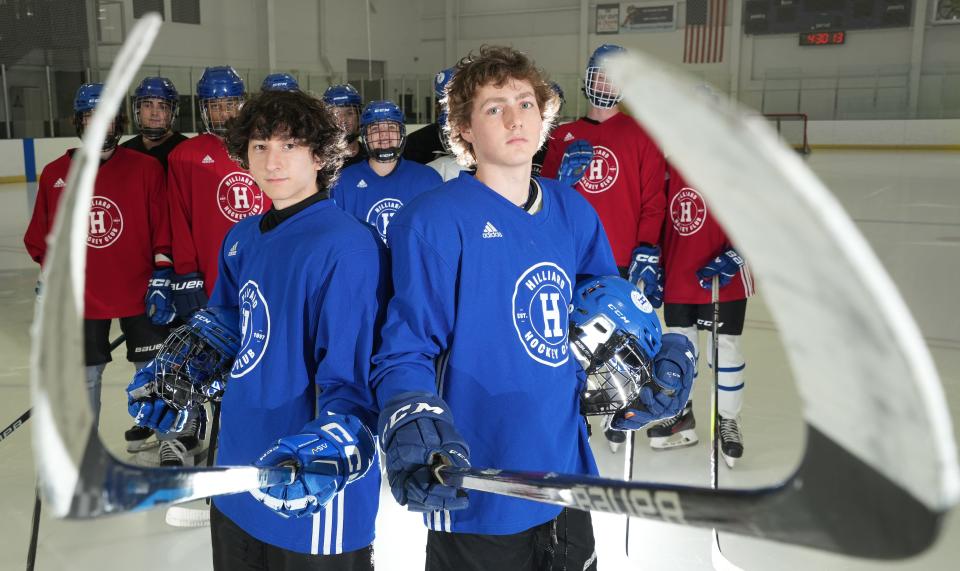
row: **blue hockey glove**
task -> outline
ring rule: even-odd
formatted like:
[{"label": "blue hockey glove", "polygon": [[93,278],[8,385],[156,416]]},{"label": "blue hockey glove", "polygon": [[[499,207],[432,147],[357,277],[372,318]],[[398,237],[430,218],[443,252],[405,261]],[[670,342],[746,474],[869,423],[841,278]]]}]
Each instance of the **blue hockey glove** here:
[{"label": "blue hockey glove", "polygon": [[639,430],[653,423],[668,419],[680,414],[689,399],[695,376],[695,365],[694,348],[690,340],[682,334],[670,333],[663,335],[661,348],[653,361],[653,381],[642,387],[638,398],[627,408],[617,412],[611,422],[611,427],[618,430]]},{"label": "blue hockey glove", "polygon": [[177,317],[186,320],[193,312],[202,307],[206,306],[208,299],[204,289],[205,284],[203,275],[199,273],[191,273],[182,275],[176,274],[171,278],[171,286],[173,294],[173,303],[175,307]]},{"label": "blue hockey glove", "polygon": [[378,429],[386,459],[385,464],[392,493],[400,505],[408,505],[408,510],[422,512],[438,510],[454,510],[466,508],[469,503],[465,491],[440,484],[433,475],[432,468],[439,460],[457,467],[469,467],[469,448],[456,429],[448,405],[437,395],[426,393],[403,393],[390,400],[379,414]]},{"label": "blue hockey glove", "polygon": [[745,264],[743,258],[732,248],[728,248],[712,260],[700,270],[696,272],[701,287],[708,290],[712,289],[712,280],[714,276],[719,276],[719,285],[721,288],[727,285]]},{"label": "blue hockey glove", "polygon": [[563,154],[557,177],[562,184],[572,187],[578,183],[592,160],[593,154],[593,146],[585,140],[581,139],[577,139],[568,146]]},{"label": "blue hockey glove", "polygon": [[632,260],[628,270],[629,274],[628,280],[642,290],[645,296],[654,308],[658,308],[662,305],[663,293],[663,273],[660,263],[661,251],[658,246],[641,244],[636,247],[632,254]]},{"label": "blue hockey glove", "polygon": [[282,516],[299,518],[317,513],[340,491],[350,483],[364,476],[373,463],[376,447],[374,435],[356,416],[328,413],[305,425],[301,433],[281,438],[256,461],[258,467],[277,466],[295,466],[297,478],[290,484],[271,486],[251,493],[256,499]]},{"label": "blue hockey glove", "polygon": [[155,269],[149,281],[145,298],[146,314],[154,325],[166,325],[173,321],[176,313],[173,303],[171,284],[171,278],[174,274],[171,268]]},{"label": "blue hockey glove", "polygon": [[157,393],[155,378],[155,363],[152,359],[144,368],[137,371],[127,388],[128,402],[128,411],[137,425],[154,429],[161,433],[174,432],[181,432],[192,418],[202,420],[203,414],[202,407],[192,407],[182,410],[177,410],[165,402]]}]

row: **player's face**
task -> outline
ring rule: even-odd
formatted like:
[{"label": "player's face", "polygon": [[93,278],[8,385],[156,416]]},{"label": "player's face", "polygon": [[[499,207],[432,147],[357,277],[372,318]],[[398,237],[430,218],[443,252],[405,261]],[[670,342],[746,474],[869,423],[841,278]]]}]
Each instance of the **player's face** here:
[{"label": "player's face", "polygon": [[367,145],[372,149],[383,149],[399,147],[401,140],[400,125],[395,122],[389,121],[381,122],[370,124],[366,127],[366,137]]},{"label": "player's face", "polygon": [[248,143],[247,152],[250,172],[259,186],[279,209],[300,202],[317,191],[316,173],[322,166],[313,154],[308,146],[299,141],[285,137],[273,137],[269,139],[251,139]]},{"label": "player's face", "polygon": [[532,158],[538,149],[542,120],[533,87],[528,81],[511,79],[499,87],[489,84],[479,88],[475,93],[469,126],[461,130],[463,138],[473,146],[478,165],[520,166],[531,164]]},{"label": "player's face", "polygon": [[242,102],[237,98],[223,98],[221,99],[213,99],[206,102],[209,119],[213,124],[220,124],[224,123],[238,114]]},{"label": "player's face", "polygon": [[348,106],[341,107],[334,107],[333,112],[339,125],[349,134],[357,132],[359,121],[358,111],[356,107]]},{"label": "player's face", "polygon": [[166,128],[169,124],[172,111],[172,106],[168,101],[157,98],[148,98],[140,100],[139,105],[139,119],[142,126],[149,128]]}]

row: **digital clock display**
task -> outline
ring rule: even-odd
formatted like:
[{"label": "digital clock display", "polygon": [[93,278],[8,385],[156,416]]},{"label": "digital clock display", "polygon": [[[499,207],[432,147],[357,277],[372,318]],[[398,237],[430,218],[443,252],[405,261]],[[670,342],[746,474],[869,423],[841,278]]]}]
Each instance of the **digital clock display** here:
[{"label": "digital clock display", "polygon": [[800,33],[799,40],[799,45],[802,46],[841,45],[845,43],[845,31],[822,31],[820,32],[808,32]]}]

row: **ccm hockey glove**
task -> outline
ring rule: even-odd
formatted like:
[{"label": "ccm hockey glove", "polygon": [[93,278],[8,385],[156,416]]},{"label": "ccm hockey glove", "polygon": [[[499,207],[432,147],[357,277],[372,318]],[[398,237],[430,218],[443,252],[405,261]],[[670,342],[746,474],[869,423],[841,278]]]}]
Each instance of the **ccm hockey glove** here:
[{"label": "ccm hockey glove", "polygon": [[579,139],[572,142],[566,149],[562,157],[560,166],[557,175],[558,180],[563,184],[572,187],[578,183],[592,160],[593,154],[593,147],[587,140]]},{"label": "ccm hockey glove", "polygon": [[161,433],[174,432],[181,432],[187,425],[188,421],[195,418],[202,422],[204,412],[202,406],[192,407],[182,410],[175,409],[162,399],[157,393],[155,380],[156,372],[155,360],[151,360],[144,368],[137,371],[127,388],[128,402],[128,412],[137,425],[153,429]]},{"label": "ccm hockey glove", "polygon": [[173,270],[168,268],[154,270],[149,282],[145,298],[146,314],[154,325],[167,325],[176,317],[171,286],[171,277],[173,277]]},{"label": "ccm hockey glove", "polygon": [[712,288],[712,280],[714,276],[719,276],[719,287],[723,287],[727,285],[745,264],[743,259],[733,248],[729,248],[713,259],[696,273],[701,287],[708,290]]},{"label": "ccm hockey glove", "polygon": [[398,502],[412,511],[425,512],[437,510],[454,510],[467,508],[468,499],[465,491],[440,484],[433,475],[432,468],[439,460],[457,467],[469,467],[469,448],[454,426],[452,416],[448,406],[438,395],[426,393],[403,393],[391,399],[381,411],[378,422],[388,478],[392,493]]},{"label": "ccm hockey glove", "polygon": [[636,247],[632,254],[632,260],[628,270],[629,274],[628,280],[641,289],[646,297],[653,307],[658,308],[662,305],[663,293],[663,273],[660,263],[661,251],[659,247],[647,244],[641,244]]},{"label": "ccm hockey glove", "polygon": [[282,516],[299,518],[317,513],[340,491],[352,482],[364,476],[372,464],[375,457],[376,446],[373,434],[359,419],[351,415],[340,415],[329,412],[305,425],[300,434],[282,437],[256,461],[258,467],[277,466],[295,466],[296,478],[292,483],[272,486],[251,492],[256,499]]},{"label": "ccm hockey glove", "polygon": [[617,430],[639,430],[651,424],[671,418],[681,413],[689,398],[694,383],[695,373],[694,347],[689,339],[681,334],[669,333],[663,335],[661,348],[653,361],[653,373],[654,381],[643,386],[636,400],[627,408],[617,412],[611,422],[611,427]]}]

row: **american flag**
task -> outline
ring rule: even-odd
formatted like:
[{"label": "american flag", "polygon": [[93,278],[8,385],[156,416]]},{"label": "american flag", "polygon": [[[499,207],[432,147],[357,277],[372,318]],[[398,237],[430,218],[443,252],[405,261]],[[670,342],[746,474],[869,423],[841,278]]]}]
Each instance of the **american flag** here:
[{"label": "american flag", "polygon": [[717,63],[722,61],[724,48],[724,24],[727,7],[727,0],[687,0],[686,7],[686,22],[684,34],[684,44],[683,63]]}]

